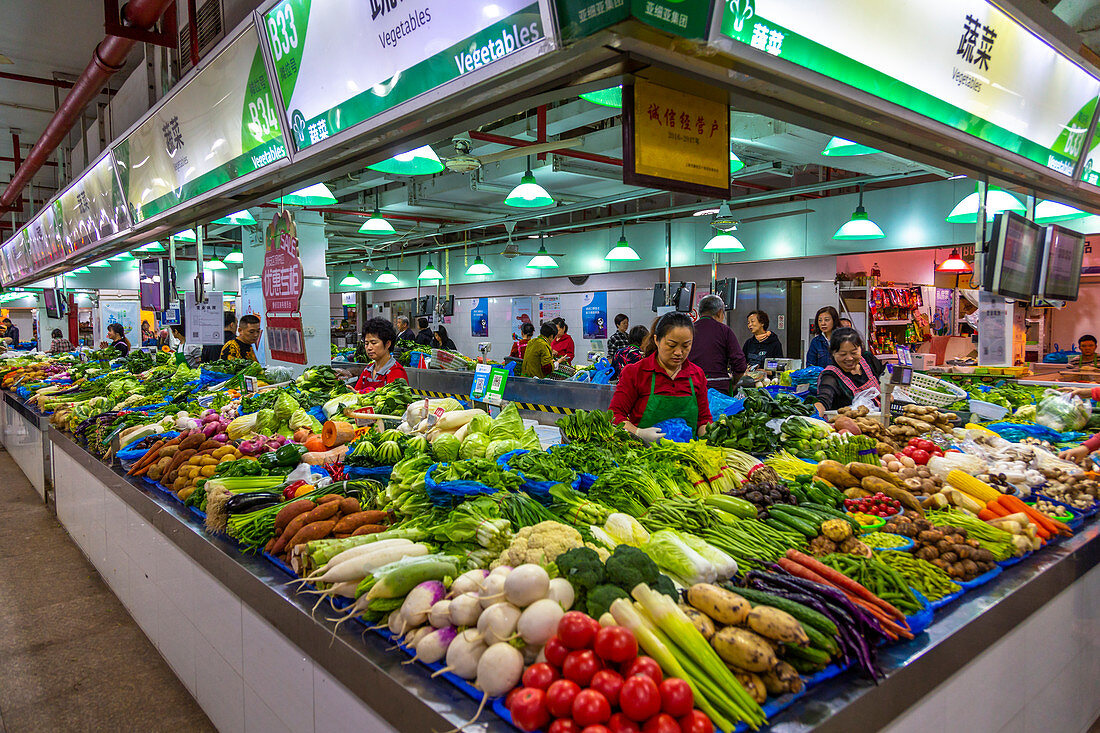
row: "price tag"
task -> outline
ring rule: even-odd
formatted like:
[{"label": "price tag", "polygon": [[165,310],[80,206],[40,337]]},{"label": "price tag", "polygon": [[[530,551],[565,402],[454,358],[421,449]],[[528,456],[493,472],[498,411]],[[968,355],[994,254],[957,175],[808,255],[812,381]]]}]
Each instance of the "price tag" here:
[{"label": "price tag", "polygon": [[900,365],[911,367],[913,364],[911,349],[905,346],[897,346],[896,351]]},{"label": "price tag", "polygon": [[489,384],[489,380],[492,370],[491,365],[485,364],[478,364],[475,369],[470,396],[473,400],[480,401],[484,400]]},{"label": "price tag", "polygon": [[503,399],[503,395],[509,375],[509,373],[506,369],[499,367],[492,367],[490,373],[489,384],[485,394],[484,401],[490,404],[500,405]]}]

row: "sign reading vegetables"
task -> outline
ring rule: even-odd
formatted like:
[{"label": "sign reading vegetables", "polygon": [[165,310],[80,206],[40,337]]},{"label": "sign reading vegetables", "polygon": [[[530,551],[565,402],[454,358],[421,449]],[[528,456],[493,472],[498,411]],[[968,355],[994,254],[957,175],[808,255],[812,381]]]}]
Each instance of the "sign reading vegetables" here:
[{"label": "sign reading vegetables", "polygon": [[304,273],[299,254],[295,223],[289,211],[283,210],[275,215],[265,231],[265,257],[262,271],[263,293],[270,350],[273,359],[293,363],[304,364],[306,360],[305,345],[300,308],[300,301],[304,285]]},{"label": "sign reading vegetables", "polygon": [[1100,80],[986,0],[894,0],[872,3],[861,0],[839,0],[827,3],[804,0],[728,0],[712,43],[720,47],[731,39],[828,76],[967,133],[1070,176],[1082,150],[1100,89]]},{"label": "sign reading vegetables", "polygon": [[285,0],[264,14],[263,21],[285,110],[292,128],[291,140],[300,151],[410,99],[499,60],[546,37],[537,3],[530,0],[504,0],[442,3],[345,0]]},{"label": "sign reading vegetables", "polygon": [[288,156],[256,32],[249,27],[210,63],[165,102],[157,111],[113,149],[132,220],[137,223]]}]

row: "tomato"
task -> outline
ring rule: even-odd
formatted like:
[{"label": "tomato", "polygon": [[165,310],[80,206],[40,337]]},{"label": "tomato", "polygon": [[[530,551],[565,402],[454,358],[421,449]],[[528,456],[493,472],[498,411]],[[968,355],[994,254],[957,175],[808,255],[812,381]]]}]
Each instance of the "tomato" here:
[{"label": "tomato", "polygon": [[595,637],[593,649],[600,658],[608,662],[617,663],[629,662],[637,656],[638,650],[637,642],[632,632],[625,628],[618,626],[601,627]]},{"label": "tomato", "polygon": [[568,654],[562,668],[562,676],[575,682],[582,687],[588,687],[596,673],[604,668],[598,657],[590,649],[572,651]]},{"label": "tomato", "polygon": [[944,456],[944,453],[938,446],[933,449],[930,452],[933,456],[942,457]]},{"label": "tomato", "polygon": [[913,445],[909,445],[901,451],[903,455],[911,458],[913,452],[917,449]]},{"label": "tomato", "polygon": [[515,699],[525,688],[521,686],[512,689],[506,696],[504,705],[506,709],[511,710],[512,704]]},{"label": "tomato", "polygon": [[525,687],[545,690],[555,681],[560,678],[560,674],[556,668],[550,664],[544,662],[531,665],[525,670],[522,676],[522,683]]},{"label": "tomato", "polygon": [[641,674],[649,677],[653,680],[655,684],[659,684],[663,679],[663,675],[659,665],[651,657],[643,656],[639,656],[622,671],[622,675],[625,679],[637,674]]},{"label": "tomato", "polygon": [[661,682],[659,686],[662,702],[662,711],[677,719],[690,713],[694,706],[693,692],[690,686],[685,680],[677,678],[667,678]]},{"label": "tomato", "polygon": [[714,733],[714,728],[713,724],[707,715],[698,710],[693,710],[690,714],[680,718],[679,723],[681,733]]},{"label": "tomato", "polygon": [[583,729],[581,733],[612,733],[610,729],[603,725],[598,724],[594,725],[587,726]]},{"label": "tomato", "polygon": [[553,636],[548,641],[544,647],[544,655],[547,661],[556,667],[560,668],[569,652],[569,648],[566,647],[557,636]]},{"label": "tomato", "polygon": [[611,716],[608,723],[611,733],[641,733],[641,728],[637,723],[629,718],[623,712],[617,712]]},{"label": "tomato", "polygon": [[570,717],[573,701],[582,689],[572,680],[562,679],[552,683],[546,691],[546,702],[549,713],[556,718]]},{"label": "tomato", "polygon": [[936,449],[936,445],[931,441],[927,439],[918,439],[916,444],[919,449],[924,450],[930,452]]},{"label": "tomato", "polygon": [[594,690],[583,690],[575,697],[572,707],[572,716],[574,721],[582,726],[601,724],[609,720],[611,713],[611,707],[606,697]]},{"label": "tomato", "polygon": [[637,722],[643,722],[658,714],[661,707],[661,698],[657,683],[650,677],[644,674],[635,674],[624,681],[619,700],[620,707],[626,716]]},{"label": "tomato", "polygon": [[612,706],[617,706],[623,682],[623,678],[617,673],[611,670],[604,669],[597,672],[593,677],[590,683],[590,688],[599,692],[604,695]]},{"label": "tomato", "polygon": [[647,721],[643,727],[643,733],[681,733],[681,728],[677,721],[671,716],[665,713],[660,713]]},{"label": "tomato", "polygon": [[598,621],[579,611],[571,611],[564,614],[559,623],[558,630],[558,637],[565,646],[572,650],[585,649],[590,647],[597,632],[601,628]]},{"label": "tomato", "polygon": [[920,449],[915,449],[910,456],[917,465],[926,465],[931,457],[927,450]]},{"label": "tomato", "polygon": [[537,731],[543,728],[549,723],[550,715],[547,709],[546,692],[540,688],[521,688],[520,694],[514,698],[509,710],[515,725],[524,731]]},{"label": "tomato", "polygon": [[551,723],[547,733],[582,733],[582,728],[570,718],[560,718]]}]

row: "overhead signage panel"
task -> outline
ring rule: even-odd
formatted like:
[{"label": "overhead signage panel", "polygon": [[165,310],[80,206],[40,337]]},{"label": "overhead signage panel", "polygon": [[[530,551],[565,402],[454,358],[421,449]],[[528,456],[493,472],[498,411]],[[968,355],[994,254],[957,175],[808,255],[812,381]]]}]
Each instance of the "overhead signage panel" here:
[{"label": "overhead signage panel", "polygon": [[720,26],[712,35],[712,44],[721,47],[737,41],[847,84],[972,135],[1069,176],[1081,154],[1100,89],[1100,80],[986,0],[891,0],[869,4],[866,0],[731,0],[725,4]]},{"label": "overhead signage panel", "polygon": [[251,25],[213,60],[155,110],[153,114],[114,148],[117,167],[133,222],[138,223],[288,156],[256,31]]},{"label": "overhead signage panel", "polygon": [[263,24],[295,150],[305,149],[430,90],[488,66],[502,71],[509,67],[500,60],[544,39],[548,34],[541,17],[539,3],[528,0],[503,0],[435,3],[409,0],[400,3],[378,0],[285,0],[263,14]]},{"label": "overhead signage panel", "polygon": [[80,251],[129,227],[127,206],[119,188],[110,156],[104,156],[60,195],[61,232],[67,252]]}]

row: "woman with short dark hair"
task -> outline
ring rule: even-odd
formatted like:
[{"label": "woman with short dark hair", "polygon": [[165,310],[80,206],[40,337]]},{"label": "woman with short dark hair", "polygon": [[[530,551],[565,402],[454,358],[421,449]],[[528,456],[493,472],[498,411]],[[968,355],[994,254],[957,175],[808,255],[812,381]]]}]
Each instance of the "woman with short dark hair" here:
[{"label": "woman with short dark hair", "polygon": [[371,361],[360,375],[355,386],[356,391],[362,393],[370,392],[384,385],[400,379],[409,380],[404,367],[396,361],[391,352],[393,346],[397,340],[397,333],[389,320],[382,318],[373,318],[366,321],[363,328],[362,343],[368,357]]},{"label": "woman with short dark hair", "polygon": [[772,332],[768,330],[770,323],[769,315],[760,310],[751,310],[747,317],[747,327],[751,334],[744,344],[743,349],[749,368],[762,368],[766,359],[783,358],[783,347],[778,337]]},{"label": "woman with short dark hair", "polygon": [[816,313],[814,322],[819,332],[812,338],[808,349],[805,367],[826,367],[831,364],[830,339],[832,332],[840,326],[840,317],[836,308],[830,305],[820,308]]},{"label": "woman with short dark hair", "polygon": [[830,337],[830,350],[833,364],[825,367],[819,377],[815,406],[821,415],[828,411],[851,405],[857,394],[879,388],[879,378],[884,370],[883,366],[871,353],[863,351],[863,342],[858,332],[850,328],[836,328]]}]

